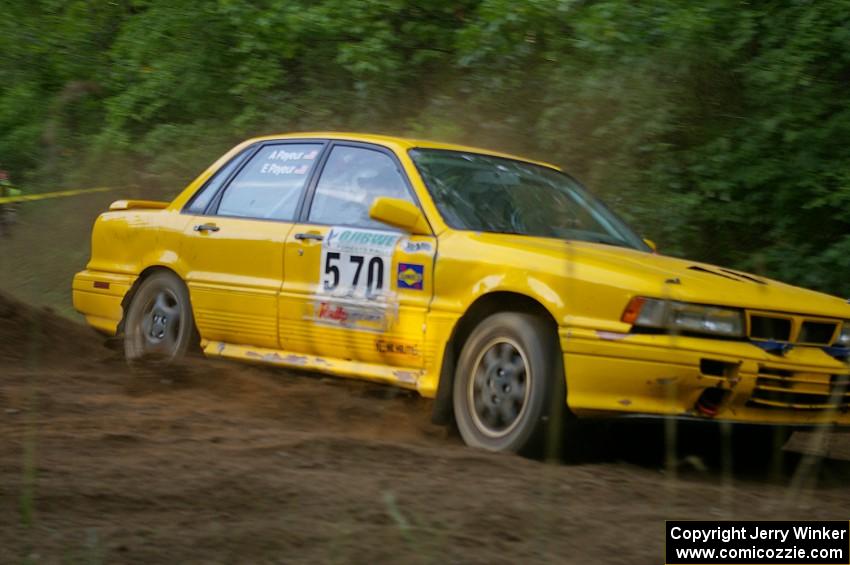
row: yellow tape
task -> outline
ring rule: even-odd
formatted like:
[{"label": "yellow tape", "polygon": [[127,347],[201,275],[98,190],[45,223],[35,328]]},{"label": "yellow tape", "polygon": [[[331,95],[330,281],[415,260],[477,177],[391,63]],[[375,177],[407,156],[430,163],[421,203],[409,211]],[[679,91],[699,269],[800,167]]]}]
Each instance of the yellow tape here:
[{"label": "yellow tape", "polygon": [[95,188],[69,190],[47,193],[42,193],[4,197],[0,197],[0,205],[4,204],[22,202],[34,201],[53,198],[57,198],[89,193],[112,191],[116,189],[108,187],[99,187]]}]

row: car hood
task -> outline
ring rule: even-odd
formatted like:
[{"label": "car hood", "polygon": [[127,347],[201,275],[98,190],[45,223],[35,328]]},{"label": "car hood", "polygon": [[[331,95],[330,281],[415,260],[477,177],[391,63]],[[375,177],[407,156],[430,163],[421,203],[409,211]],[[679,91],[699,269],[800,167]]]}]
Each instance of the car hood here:
[{"label": "car hood", "polygon": [[615,281],[635,294],[668,298],[682,301],[839,318],[850,319],[850,305],[844,299],[786,284],[757,275],[704,263],[603,244],[536,238],[524,238],[524,247],[530,251],[534,249],[549,256],[567,254],[567,271],[573,269],[573,275],[584,279],[604,277],[609,272],[608,280]]}]

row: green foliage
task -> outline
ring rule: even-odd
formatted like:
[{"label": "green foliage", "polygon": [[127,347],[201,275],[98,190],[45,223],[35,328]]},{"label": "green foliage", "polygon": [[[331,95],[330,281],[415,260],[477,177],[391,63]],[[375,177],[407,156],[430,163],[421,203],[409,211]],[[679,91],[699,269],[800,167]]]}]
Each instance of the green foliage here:
[{"label": "green foliage", "polygon": [[86,181],[180,186],[236,141],[252,135],[294,130],[349,129],[434,137],[522,153],[565,166],[669,252],[743,268],[836,293],[850,295],[850,140],[850,0],[744,2],[727,0],[633,2],[628,0],[477,0],[418,2],[410,0],[211,0],[205,3],[185,0],[8,0],[0,31],[0,165],[33,182],[57,184]]}]

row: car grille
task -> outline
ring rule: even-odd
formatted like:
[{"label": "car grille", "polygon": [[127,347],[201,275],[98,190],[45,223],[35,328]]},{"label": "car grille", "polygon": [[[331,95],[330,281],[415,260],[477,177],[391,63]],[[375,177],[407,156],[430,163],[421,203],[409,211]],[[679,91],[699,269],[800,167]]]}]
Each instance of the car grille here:
[{"label": "car grille", "polygon": [[786,342],[791,340],[792,319],[770,317],[758,315],[751,315],[750,320],[750,337],[754,339],[773,340]]},{"label": "car grille", "polygon": [[776,408],[802,410],[847,410],[850,406],[850,375],[844,374],[811,373],[797,372],[782,369],[760,366],[755,388],[750,399],[750,404],[765,408]]},{"label": "car grille", "polygon": [[799,335],[797,341],[801,343],[812,344],[830,344],[838,328],[838,323],[817,322],[811,321],[804,321]]},{"label": "car grille", "polygon": [[839,329],[839,321],[812,319],[806,319],[799,316],[763,313],[748,312],[748,334],[750,339],[823,346],[831,345]]}]

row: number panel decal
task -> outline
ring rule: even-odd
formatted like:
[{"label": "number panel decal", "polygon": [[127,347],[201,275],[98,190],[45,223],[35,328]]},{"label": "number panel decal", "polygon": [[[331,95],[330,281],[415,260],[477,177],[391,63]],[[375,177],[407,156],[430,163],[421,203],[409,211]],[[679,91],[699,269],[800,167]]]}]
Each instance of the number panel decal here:
[{"label": "number panel decal", "polygon": [[320,283],[317,294],[343,298],[352,298],[373,301],[386,301],[390,291],[388,283],[391,279],[388,273],[392,266],[393,253],[400,235],[381,231],[334,227],[329,232],[323,243],[320,265]]},{"label": "number panel decal", "polygon": [[398,305],[391,287],[394,250],[401,235],[382,231],[333,227],[323,241],[319,269],[319,280],[309,317],[319,323],[366,331],[386,332],[397,314]]}]

